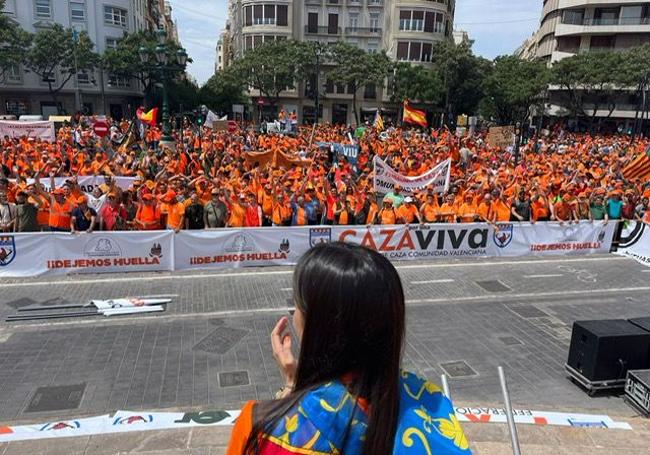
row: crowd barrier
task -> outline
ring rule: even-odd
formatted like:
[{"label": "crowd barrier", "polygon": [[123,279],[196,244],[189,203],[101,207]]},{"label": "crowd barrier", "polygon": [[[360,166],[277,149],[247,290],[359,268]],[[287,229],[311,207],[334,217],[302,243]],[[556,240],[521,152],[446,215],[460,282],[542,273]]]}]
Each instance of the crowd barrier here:
[{"label": "crowd barrier", "polygon": [[90,234],[48,233],[28,233],[0,234],[0,277],[27,277],[81,273],[140,272],[292,265],[311,247],[322,242],[341,241],[358,243],[379,251],[391,260],[429,260],[471,257],[499,257],[573,255],[609,252],[616,229],[616,223],[582,222],[578,224],[538,223],[505,223],[494,226],[482,223],[381,226],[330,226],[227,229],[195,231],[182,231],[176,235],[173,231],[123,232],[98,232]]}]

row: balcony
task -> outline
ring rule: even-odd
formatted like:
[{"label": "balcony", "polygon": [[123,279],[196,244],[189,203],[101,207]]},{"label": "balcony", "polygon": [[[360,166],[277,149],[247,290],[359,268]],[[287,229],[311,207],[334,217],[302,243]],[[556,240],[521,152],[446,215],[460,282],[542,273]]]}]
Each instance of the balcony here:
[{"label": "balcony", "polygon": [[382,35],[382,29],[377,27],[346,27],[345,32],[346,36],[374,36],[378,37]]},{"label": "balcony", "polygon": [[382,0],[367,0],[367,7],[371,8],[372,7],[383,7],[384,5],[384,1]]},{"label": "balcony", "polygon": [[650,32],[650,18],[644,17],[627,18],[609,18],[605,19],[585,18],[566,19],[556,25],[555,36],[571,36],[595,34],[645,33]]},{"label": "balcony", "polygon": [[342,33],[342,27],[316,26],[311,26],[307,25],[305,28],[305,35],[321,35],[340,36]]},{"label": "balcony", "polygon": [[567,18],[563,19],[562,24],[582,26],[625,26],[648,25],[650,24],[650,17],[622,17],[620,18],[582,18],[584,19]]}]

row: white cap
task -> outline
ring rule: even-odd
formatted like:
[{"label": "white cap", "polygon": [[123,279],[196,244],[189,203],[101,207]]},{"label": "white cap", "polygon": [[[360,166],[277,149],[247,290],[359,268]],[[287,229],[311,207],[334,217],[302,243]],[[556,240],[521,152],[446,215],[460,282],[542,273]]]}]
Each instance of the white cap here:
[{"label": "white cap", "polygon": [[404,201],[404,202],[409,203],[413,202],[413,201],[412,197],[409,196],[405,198]]}]

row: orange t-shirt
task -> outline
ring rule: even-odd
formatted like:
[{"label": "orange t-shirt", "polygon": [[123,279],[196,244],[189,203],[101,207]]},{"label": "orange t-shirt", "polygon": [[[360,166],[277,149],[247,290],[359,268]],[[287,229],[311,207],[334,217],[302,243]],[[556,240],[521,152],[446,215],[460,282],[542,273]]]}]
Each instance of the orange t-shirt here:
[{"label": "orange t-shirt", "polygon": [[380,215],[380,220],[382,225],[388,225],[395,224],[396,222],[396,215],[395,210],[391,208],[392,209],[382,209],[379,215]]},{"label": "orange t-shirt", "polygon": [[246,211],[244,207],[238,203],[235,203],[230,206],[231,211],[229,221],[228,223],[230,227],[244,227],[245,221]]},{"label": "orange t-shirt", "polygon": [[407,224],[413,223],[416,218],[417,212],[417,207],[414,205],[406,206],[408,205],[404,204],[397,209],[397,214],[400,219],[400,223],[404,222]]},{"label": "orange t-shirt", "polygon": [[174,204],[168,204],[165,212],[167,215],[167,227],[173,229],[178,229],[182,228],[181,222],[185,213],[185,204],[178,202]]},{"label": "orange t-shirt", "polygon": [[436,221],[438,210],[439,209],[438,205],[434,203],[430,204],[425,202],[422,207],[422,212],[425,222],[432,223]]}]

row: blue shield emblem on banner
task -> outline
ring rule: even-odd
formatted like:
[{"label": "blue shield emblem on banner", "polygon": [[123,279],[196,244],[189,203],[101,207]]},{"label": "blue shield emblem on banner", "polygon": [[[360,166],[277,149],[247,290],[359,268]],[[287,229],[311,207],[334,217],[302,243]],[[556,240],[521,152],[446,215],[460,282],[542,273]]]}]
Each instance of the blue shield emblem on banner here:
[{"label": "blue shield emblem on banner", "polygon": [[6,266],[10,264],[14,260],[16,252],[14,236],[0,236],[0,267]]},{"label": "blue shield emblem on banner", "polygon": [[331,243],[331,228],[310,228],[310,234],[309,243],[311,247],[315,246],[322,243]]},{"label": "blue shield emblem on banner", "polygon": [[494,232],[493,239],[496,246],[500,248],[504,248],[508,246],[511,242],[513,238],[513,224],[497,224]]}]

